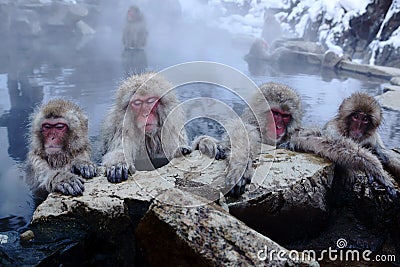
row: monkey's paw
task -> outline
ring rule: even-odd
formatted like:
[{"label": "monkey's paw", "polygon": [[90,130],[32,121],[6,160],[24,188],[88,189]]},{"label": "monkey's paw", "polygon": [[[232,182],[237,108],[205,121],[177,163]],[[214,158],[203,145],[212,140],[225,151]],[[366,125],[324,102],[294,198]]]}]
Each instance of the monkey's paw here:
[{"label": "monkey's paw", "polygon": [[280,144],[279,144],[277,148],[281,149],[285,149],[293,151],[295,151],[295,146],[292,142],[288,141]]},{"label": "monkey's paw", "polygon": [[218,160],[227,158],[226,157],[226,155],[225,151],[220,145],[218,140],[214,138],[209,136],[204,135],[196,138],[193,142],[192,146],[193,150],[198,150],[203,154],[207,155],[208,157],[213,158],[213,157]]},{"label": "monkey's paw", "polygon": [[187,146],[180,146],[180,150],[182,154],[183,155],[187,155],[191,153],[192,151],[191,147]]},{"label": "monkey's paw", "polygon": [[106,168],[106,172],[107,180],[112,183],[119,183],[128,179],[128,175],[130,174],[134,174],[136,170],[133,165],[129,166],[128,164],[122,163],[116,163],[118,164],[107,166]]},{"label": "monkey's paw", "polygon": [[63,194],[63,195],[67,195],[78,196],[83,194],[84,188],[84,180],[78,176],[74,174],[66,172],[60,172],[54,177],[52,182],[51,183],[52,189],[51,191],[55,192],[59,192]]},{"label": "monkey's paw", "polygon": [[370,175],[367,175],[369,184],[371,184],[375,181],[376,181],[384,187],[389,195],[391,199],[397,199],[398,197],[398,192],[392,180],[388,175],[384,174],[381,176],[377,176],[377,180],[376,178]]},{"label": "monkey's paw", "polygon": [[81,160],[75,160],[72,164],[71,171],[72,173],[80,175],[83,177],[88,179],[97,176],[97,166],[93,163],[89,161]]}]

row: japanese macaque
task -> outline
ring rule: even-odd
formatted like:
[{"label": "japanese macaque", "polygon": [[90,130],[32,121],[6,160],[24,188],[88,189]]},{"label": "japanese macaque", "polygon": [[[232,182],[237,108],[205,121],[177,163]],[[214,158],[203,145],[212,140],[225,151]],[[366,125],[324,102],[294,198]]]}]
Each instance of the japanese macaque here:
[{"label": "japanese macaque", "polygon": [[102,163],[106,168],[108,182],[117,183],[128,179],[128,174],[133,174],[136,170],[145,170],[157,168],[157,160],[162,160],[166,163],[173,157],[191,152],[183,125],[185,121],[183,112],[179,107],[179,102],[173,92],[168,91],[173,87],[165,78],[158,74],[152,73],[146,73],[138,75],[134,75],[126,79],[119,87],[115,103],[105,120],[102,131],[103,153]]},{"label": "japanese macaque", "polygon": [[256,39],[251,46],[249,51],[248,54],[246,54],[244,59],[247,61],[256,60],[268,60],[268,45],[264,40],[260,39]]},{"label": "japanese macaque", "polygon": [[385,147],[377,130],[381,123],[382,119],[382,110],[378,102],[372,97],[363,93],[353,93],[350,97],[345,99],[340,106],[338,113],[335,118],[328,122],[324,128],[325,134],[335,137],[338,136],[344,136],[349,138],[364,147],[371,150],[371,152],[377,156],[384,167],[388,171],[393,175],[395,179],[400,180],[400,158],[393,152]]},{"label": "japanese macaque", "polygon": [[[226,179],[226,185],[231,188],[230,195],[237,196],[244,192],[246,183],[250,183],[253,173],[251,165],[252,161],[256,159],[259,148],[256,144],[260,142],[271,145],[277,145],[281,147],[299,151],[311,152],[328,159],[340,166],[355,171],[363,171],[370,177],[380,182],[388,191],[392,195],[396,194],[393,183],[384,171],[381,162],[368,149],[364,148],[349,138],[339,135],[334,138],[325,134],[319,129],[305,129],[301,128],[302,109],[300,99],[297,93],[289,87],[278,83],[266,83],[259,87],[265,98],[255,97],[249,102],[252,109],[246,108],[241,121],[234,122],[232,127],[228,124],[227,131],[232,133],[229,137],[231,142],[225,137],[222,142],[201,137],[195,140],[193,147],[210,156],[218,156],[219,151],[224,150],[229,160]],[[240,129],[240,125],[244,123],[247,133],[239,133],[233,129]],[[244,136],[248,137],[249,143],[243,142]]]},{"label": "japanese macaque", "polygon": [[90,145],[88,137],[88,119],[81,109],[75,103],[60,99],[49,101],[49,102],[38,109],[32,116],[30,132],[30,149],[28,155],[28,174],[27,179],[35,195],[40,197],[44,197],[51,192],[59,192],[65,195],[77,196],[82,194],[84,190],[84,181],[80,176],[87,178],[95,177],[97,172],[95,164],[90,161]]},{"label": "japanese macaque", "polygon": [[198,149],[203,153],[209,156],[218,159],[228,157],[229,161],[226,176],[226,186],[230,190],[229,194],[236,197],[243,193],[246,184],[250,183],[253,174],[252,161],[256,159],[260,142],[271,145],[277,145],[287,141],[291,136],[301,125],[302,110],[300,99],[296,92],[286,85],[272,82],[261,85],[259,89],[265,98],[260,98],[260,94],[254,94],[249,104],[250,108],[246,108],[241,120],[235,120],[226,124],[226,130],[228,134],[220,142],[215,139],[205,136],[201,136],[195,139],[193,143],[193,149]]},{"label": "japanese macaque", "polygon": [[123,32],[123,43],[124,49],[135,49],[142,48],[146,45],[148,33],[147,28],[146,22],[144,16],[138,6],[132,5],[127,12],[125,26]]},{"label": "japanese macaque", "polygon": [[282,34],[280,23],[276,20],[275,16],[272,12],[272,11],[266,9],[264,15],[264,21],[262,33],[261,35],[264,40],[271,46],[274,41],[275,40],[281,38]]}]

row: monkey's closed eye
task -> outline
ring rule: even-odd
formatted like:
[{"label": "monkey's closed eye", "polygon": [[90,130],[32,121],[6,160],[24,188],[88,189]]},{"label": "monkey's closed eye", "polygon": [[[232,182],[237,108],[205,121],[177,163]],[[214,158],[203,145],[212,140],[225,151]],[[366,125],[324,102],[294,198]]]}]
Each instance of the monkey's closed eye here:
[{"label": "monkey's closed eye", "polygon": [[59,123],[60,124],[56,124],[54,127],[58,130],[62,130],[66,128],[67,126],[65,124]]},{"label": "monkey's closed eye", "polygon": [[52,125],[47,123],[46,123],[42,125],[42,129],[51,129],[52,127]]},{"label": "monkey's closed eye", "polygon": [[147,104],[151,104],[157,101],[159,99],[155,97],[151,97],[153,98],[149,98],[145,101]]},{"label": "monkey's closed eye", "polygon": [[133,105],[138,106],[142,105],[143,103],[143,101],[141,100],[136,100],[132,102]]}]

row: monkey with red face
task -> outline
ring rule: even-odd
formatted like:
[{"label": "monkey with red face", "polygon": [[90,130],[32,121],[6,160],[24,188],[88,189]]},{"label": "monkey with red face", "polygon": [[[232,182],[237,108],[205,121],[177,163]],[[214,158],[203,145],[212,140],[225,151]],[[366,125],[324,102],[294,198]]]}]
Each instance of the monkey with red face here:
[{"label": "monkey with red face", "polygon": [[146,73],[138,75],[134,75],[126,79],[119,87],[115,103],[103,124],[102,135],[102,151],[103,155],[102,164],[106,167],[107,181],[118,183],[127,179],[129,174],[133,174],[137,170],[147,170],[159,167],[157,162],[166,164],[173,157],[191,152],[183,126],[184,120],[183,112],[179,107],[179,102],[174,93],[169,91],[173,87],[165,78],[158,74],[152,73]]},{"label": "monkey with red face", "polygon": [[123,32],[123,43],[124,49],[133,49],[142,48],[146,45],[148,33],[147,28],[146,22],[144,16],[139,7],[134,5],[129,8],[127,12],[125,26]]},{"label": "monkey with red face", "polygon": [[96,165],[90,161],[90,148],[88,136],[88,120],[79,107],[71,102],[65,100],[57,99],[49,102],[41,107],[32,115],[30,135],[30,149],[28,155],[28,181],[35,195],[40,197],[44,197],[50,192],[59,192],[66,195],[81,195],[84,190],[83,180],[79,176],[86,178],[91,178],[96,176]]},{"label": "monkey with red face", "polygon": [[377,156],[385,168],[400,182],[400,161],[399,156],[392,151],[386,148],[377,130],[381,123],[382,119],[382,109],[377,101],[372,97],[364,93],[354,93],[343,101],[339,108],[337,116],[326,124],[324,128],[324,133],[335,138],[342,136],[349,138],[355,142],[368,149]]}]

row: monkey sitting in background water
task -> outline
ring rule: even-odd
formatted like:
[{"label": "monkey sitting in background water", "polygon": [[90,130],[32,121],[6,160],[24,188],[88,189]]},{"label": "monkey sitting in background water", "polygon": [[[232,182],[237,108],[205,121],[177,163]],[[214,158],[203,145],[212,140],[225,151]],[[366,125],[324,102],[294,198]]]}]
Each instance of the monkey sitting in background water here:
[{"label": "monkey sitting in background water", "polygon": [[132,5],[127,12],[124,30],[123,31],[123,39],[122,37],[123,45],[125,50],[132,49],[141,49],[146,45],[148,33],[147,29],[147,25],[144,16],[138,6]]},{"label": "monkey sitting in background water", "polygon": [[88,119],[81,109],[73,103],[62,99],[53,100],[42,106],[32,115],[30,134],[30,148],[27,161],[28,169],[27,181],[31,188],[35,196],[45,198],[49,192],[59,192],[65,195],[77,196],[82,194],[84,190],[83,179],[78,177],[91,178],[97,175],[96,165],[90,161],[90,148],[88,136]]}]

